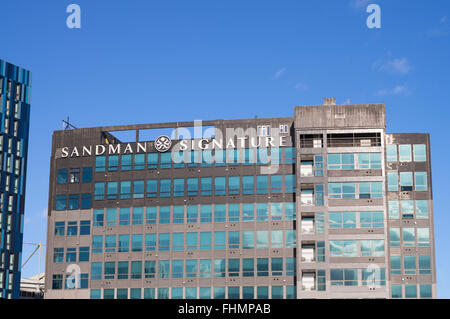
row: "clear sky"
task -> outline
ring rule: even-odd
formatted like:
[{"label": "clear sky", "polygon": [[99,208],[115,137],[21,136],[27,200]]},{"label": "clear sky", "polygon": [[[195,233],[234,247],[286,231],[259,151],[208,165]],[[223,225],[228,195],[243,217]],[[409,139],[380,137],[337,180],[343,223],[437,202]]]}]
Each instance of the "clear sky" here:
[{"label": "clear sky", "polygon": [[[438,291],[439,297],[450,298],[450,257],[447,246],[450,242],[449,210],[443,199],[448,198],[450,151],[447,137],[450,112],[449,94],[450,54],[450,2],[446,0],[427,1],[347,0],[310,1],[290,0],[127,0],[56,0],[50,1],[2,0],[0,7],[0,58],[33,71],[32,105],[24,238],[25,242],[45,242],[49,171],[52,131],[62,129],[61,121],[68,116],[76,127],[213,119],[292,116],[294,105],[321,104],[324,97],[336,97],[338,103],[385,103],[387,112],[387,132],[427,132],[431,134]],[[76,2],[81,8],[81,30],[66,27],[66,6]],[[381,6],[381,29],[368,29],[366,8],[371,2]],[[37,257],[22,269],[25,276],[37,274]],[[24,246],[24,261],[33,248]]]}]

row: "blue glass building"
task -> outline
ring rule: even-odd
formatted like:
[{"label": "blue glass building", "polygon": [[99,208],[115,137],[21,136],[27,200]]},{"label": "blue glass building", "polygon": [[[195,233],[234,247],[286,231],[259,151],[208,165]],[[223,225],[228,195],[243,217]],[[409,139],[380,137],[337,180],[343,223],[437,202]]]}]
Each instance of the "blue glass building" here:
[{"label": "blue glass building", "polygon": [[30,110],[31,72],[0,59],[0,115],[1,119],[0,126],[0,207],[0,298],[19,298],[20,292],[21,260],[23,235],[26,176]]}]

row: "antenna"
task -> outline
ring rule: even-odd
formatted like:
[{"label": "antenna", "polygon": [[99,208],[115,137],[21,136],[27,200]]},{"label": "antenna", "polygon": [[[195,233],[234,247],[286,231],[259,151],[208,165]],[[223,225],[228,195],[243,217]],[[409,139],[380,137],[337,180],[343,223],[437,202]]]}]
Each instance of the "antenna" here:
[{"label": "antenna", "polygon": [[76,127],[69,122],[69,117],[68,115],[67,120],[62,120],[63,128],[64,130],[77,129],[77,127]]}]

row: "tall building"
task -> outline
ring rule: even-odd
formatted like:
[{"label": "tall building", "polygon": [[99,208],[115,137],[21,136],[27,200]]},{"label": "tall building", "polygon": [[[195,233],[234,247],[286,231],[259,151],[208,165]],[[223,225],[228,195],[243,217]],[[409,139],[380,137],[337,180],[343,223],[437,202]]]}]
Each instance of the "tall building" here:
[{"label": "tall building", "polygon": [[30,110],[31,72],[22,68],[0,60],[0,104],[1,108],[0,145],[0,235],[0,298],[19,298],[20,294],[21,259],[23,233],[26,175],[28,145]]},{"label": "tall building", "polygon": [[429,134],[385,134],[385,106],[381,104],[359,105],[336,105],[334,98],[326,98],[323,105],[294,107],[294,117],[205,121],[200,129],[197,122],[183,122],[75,129],[54,132],[52,146],[46,266],[46,298],[187,298],[287,298],[436,298],[436,290]]}]

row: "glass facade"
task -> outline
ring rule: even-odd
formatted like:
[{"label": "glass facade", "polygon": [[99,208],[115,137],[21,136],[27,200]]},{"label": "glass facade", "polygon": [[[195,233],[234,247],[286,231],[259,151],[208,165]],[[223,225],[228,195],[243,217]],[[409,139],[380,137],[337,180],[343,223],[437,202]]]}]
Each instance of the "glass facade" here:
[{"label": "glass facade", "polygon": [[20,285],[24,212],[26,174],[29,130],[30,104],[31,75],[29,71],[0,60],[0,115],[1,119],[0,140],[0,168],[1,172],[0,205],[0,228],[1,232],[0,249],[0,298],[20,298]]}]

